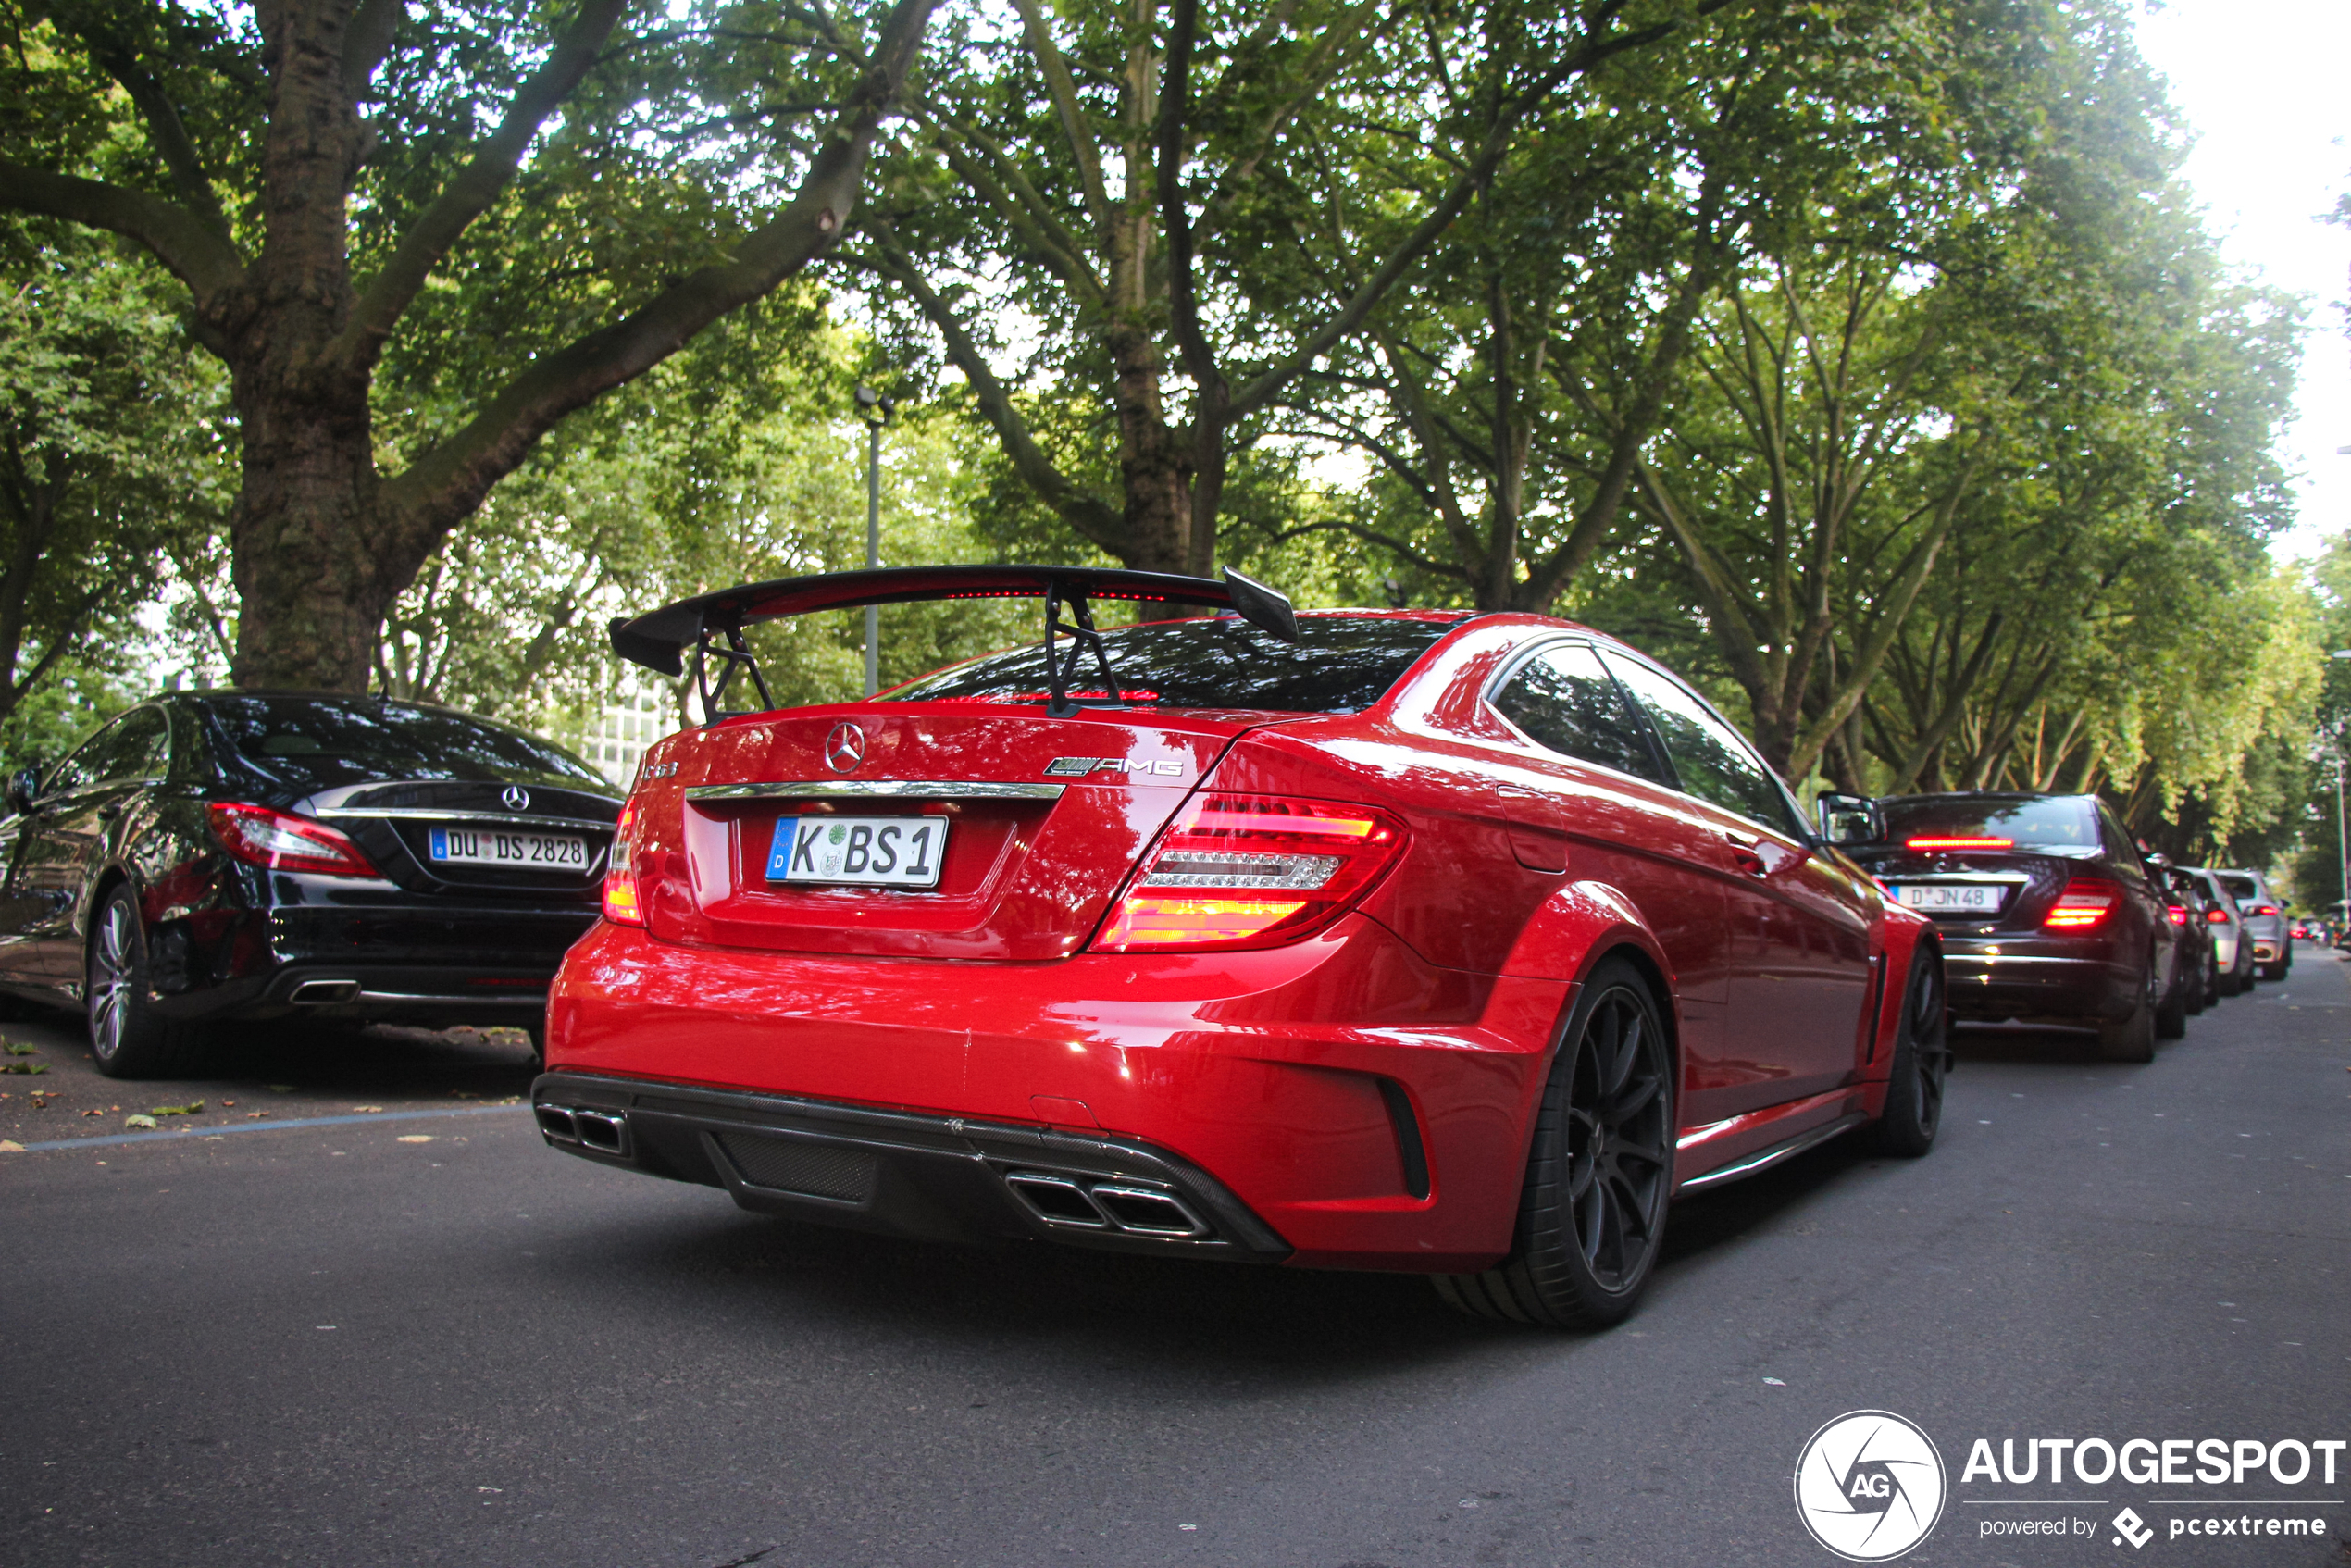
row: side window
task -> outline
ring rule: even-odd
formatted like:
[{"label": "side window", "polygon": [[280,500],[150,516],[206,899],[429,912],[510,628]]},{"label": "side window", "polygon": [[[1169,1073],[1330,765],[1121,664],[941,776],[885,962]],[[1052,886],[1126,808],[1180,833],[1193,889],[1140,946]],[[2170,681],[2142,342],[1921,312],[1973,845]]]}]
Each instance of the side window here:
[{"label": "side window", "polygon": [[2146,878],[2146,867],[2136,845],[2132,837],[2104,802],[2100,801],[2096,807],[2103,828],[2104,859],[2128,880],[2143,882]]},{"label": "side window", "polygon": [[44,786],[44,794],[58,794],[105,782],[163,777],[168,765],[168,733],[165,716],[155,708],[136,708],[91,737],[55,770]]},{"label": "side window", "polygon": [[1646,710],[1686,792],[1801,840],[1808,835],[1784,793],[1737,736],[1678,685],[1637,661],[1611,656],[1607,665]]},{"label": "side window", "polygon": [[100,781],[106,776],[106,764],[118,740],[117,732],[122,725],[119,720],[100,729],[53,768],[43,782],[41,792],[44,797],[67,793]]},{"label": "side window", "polygon": [[134,780],[164,778],[168,768],[168,728],[164,715],[157,709],[143,706],[125,716],[117,727],[118,740],[106,759],[106,778],[110,780]]},{"label": "side window", "polygon": [[1543,649],[1517,668],[1493,699],[1495,707],[1536,743],[1560,754],[1666,784],[1636,714],[1593,650],[1585,644],[1560,644]]}]

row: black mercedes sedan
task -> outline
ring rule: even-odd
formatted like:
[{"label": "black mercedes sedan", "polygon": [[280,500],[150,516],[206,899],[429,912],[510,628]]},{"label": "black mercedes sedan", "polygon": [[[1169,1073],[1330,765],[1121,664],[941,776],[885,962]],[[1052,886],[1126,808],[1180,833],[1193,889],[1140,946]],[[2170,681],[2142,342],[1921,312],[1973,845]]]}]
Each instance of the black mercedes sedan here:
[{"label": "black mercedes sedan", "polygon": [[521,730],[444,707],[371,697],[293,691],[212,691],[168,693],[119,714],[54,766],[13,774],[0,827],[0,995],[84,1011],[98,1067],[118,1078],[187,1069],[212,1023],[305,1014],[345,1020],[516,1026],[540,1035],[548,984],[564,952],[592,925],[621,795],[582,760]]},{"label": "black mercedes sedan", "polygon": [[1941,932],[1953,1018],[2095,1027],[2108,1060],[2151,1061],[2157,1038],[2177,1039],[2184,1032],[2186,987],[2177,983],[2182,943],[2170,915],[2167,890],[2112,811],[2096,796],[1970,791],[1886,798],[1876,802],[1878,840],[1842,846],[1905,906],[1934,919]]}]

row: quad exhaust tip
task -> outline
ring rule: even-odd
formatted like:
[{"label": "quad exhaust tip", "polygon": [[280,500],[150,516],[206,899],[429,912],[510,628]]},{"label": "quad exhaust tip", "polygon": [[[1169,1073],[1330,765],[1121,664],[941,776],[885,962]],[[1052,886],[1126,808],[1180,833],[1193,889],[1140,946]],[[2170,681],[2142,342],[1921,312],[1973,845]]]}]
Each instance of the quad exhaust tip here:
[{"label": "quad exhaust tip", "polygon": [[552,1143],[578,1147],[622,1157],[628,1155],[630,1145],[626,1114],[586,1108],[541,1103],[534,1106],[534,1114],[543,1136]]},{"label": "quad exhaust tip", "polygon": [[1211,1237],[1213,1231],[1177,1195],[1164,1189],[1071,1173],[1016,1171],[1004,1174],[1005,1183],[1031,1213],[1051,1226],[1123,1233],[1168,1239],[1196,1239]]}]

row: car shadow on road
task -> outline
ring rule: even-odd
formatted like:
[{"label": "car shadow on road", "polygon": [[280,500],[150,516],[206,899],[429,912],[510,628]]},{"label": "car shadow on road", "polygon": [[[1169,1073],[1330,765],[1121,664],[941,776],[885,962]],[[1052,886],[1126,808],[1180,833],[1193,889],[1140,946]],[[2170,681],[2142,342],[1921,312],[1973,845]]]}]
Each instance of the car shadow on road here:
[{"label": "car shadow on road", "polygon": [[[2002,1063],[2103,1064],[2096,1032],[2090,1029],[2071,1029],[2004,1024],[1955,1026],[1951,1035],[1953,1054],[1960,1070],[1970,1062]],[[2158,1054],[2169,1044],[2177,1042],[2158,1042]]]},{"label": "car shadow on road", "polygon": [[[1499,1370],[1597,1350],[1608,1338],[1468,1319],[1443,1304],[1424,1276],[1210,1263],[1095,1252],[1039,1243],[971,1248],[877,1237],[729,1210],[679,1223],[675,1209],[656,1227],[600,1234],[539,1255],[554,1289],[608,1289],[624,1275],[627,1288],[660,1292],[666,1311],[769,1316],[779,1334],[866,1332],[911,1338],[970,1338],[1011,1348],[1038,1341],[1088,1360],[1147,1360],[1165,1373],[1238,1368],[1287,1383],[1349,1379],[1412,1363],[1463,1359]],[[1864,1151],[1838,1146],[1814,1151],[1757,1178],[1674,1205],[1657,1283],[1660,1287],[1880,1161]]]}]

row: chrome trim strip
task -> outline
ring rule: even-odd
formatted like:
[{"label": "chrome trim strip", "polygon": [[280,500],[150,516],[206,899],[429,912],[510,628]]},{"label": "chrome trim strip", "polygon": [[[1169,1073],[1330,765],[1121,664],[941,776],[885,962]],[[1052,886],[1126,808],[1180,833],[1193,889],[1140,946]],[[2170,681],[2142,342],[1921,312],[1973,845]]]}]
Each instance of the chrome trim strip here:
[{"label": "chrome trim strip", "polygon": [[811,780],[690,786],[683,792],[689,801],[800,798],[991,799],[1056,800],[1064,792],[1066,785],[1011,782],[868,780]]},{"label": "chrome trim strip", "polygon": [[1864,1113],[1855,1112],[1680,1184],[1675,1190],[1678,1194],[1698,1191],[1758,1173],[1866,1123],[1869,1119]]},{"label": "chrome trim strip", "polygon": [[512,991],[461,995],[449,995],[381,991],[362,989],[350,1002],[399,1004],[517,1005],[543,1008],[548,1001],[545,991]]},{"label": "chrome trim strip", "polygon": [[441,810],[417,807],[335,807],[320,809],[314,814],[321,819],[394,818],[458,822],[500,823],[520,828],[538,827],[593,829],[610,832],[616,828],[616,822],[566,817],[520,815],[498,813]]}]

